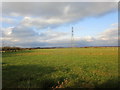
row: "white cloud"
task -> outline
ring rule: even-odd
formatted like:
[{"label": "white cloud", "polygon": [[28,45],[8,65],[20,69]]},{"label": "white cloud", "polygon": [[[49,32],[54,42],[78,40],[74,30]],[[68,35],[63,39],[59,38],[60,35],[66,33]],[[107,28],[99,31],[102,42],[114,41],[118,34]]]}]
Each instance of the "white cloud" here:
[{"label": "white cloud", "polygon": [[113,23],[115,24],[111,24],[111,25],[116,27],[117,26],[118,28],[118,23]]},{"label": "white cloud", "polygon": [[9,24],[13,24],[17,21],[15,19],[11,18],[2,17],[1,19],[0,17],[0,22]]},{"label": "white cloud", "polygon": [[75,41],[74,42],[76,46],[117,46],[118,44],[118,28],[116,27],[112,28],[110,28],[106,30],[103,31],[105,32],[100,33],[93,37],[94,36],[89,36],[79,37],[75,37]]},{"label": "white cloud", "polygon": [[39,29],[46,28],[58,25],[58,24],[62,24],[63,22],[67,22],[67,20],[62,20],[58,18],[52,18],[54,19],[49,18],[51,19],[40,18],[36,17],[38,18],[26,17],[24,17],[21,23],[27,26],[33,26]]},{"label": "white cloud", "polygon": [[[9,35],[7,30],[6,32],[6,36],[3,37],[3,41],[7,43],[12,46],[16,45],[17,46],[28,47],[45,46],[71,46],[71,36],[67,33],[60,32],[56,31],[50,30],[43,32],[39,33],[41,34],[36,33],[33,29],[29,29],[29,27],[21,25],[21,26],[16,27],[12,28],[9,28],[7,29],[12,31]],[[112,28],[108,29],[103,32],[98,34],[98,35],[93,37],[91,36],[78,37],[74,37],[74,45],[77,46],[107,46],[118,45],[118,28],[116,27],[117,28]]]},{"label": "white cloud", "polygon": [[2,34],[2,36],[7,36],[11,34],[14,27],[9,27],[7,28],[1,28]]},{"label": "white cloud", "polygon": [[108,29],[101,33],[98,37],[99,39],[104,40],[111,40],[118,39],[118,28],[110,28],[112,29]]}]

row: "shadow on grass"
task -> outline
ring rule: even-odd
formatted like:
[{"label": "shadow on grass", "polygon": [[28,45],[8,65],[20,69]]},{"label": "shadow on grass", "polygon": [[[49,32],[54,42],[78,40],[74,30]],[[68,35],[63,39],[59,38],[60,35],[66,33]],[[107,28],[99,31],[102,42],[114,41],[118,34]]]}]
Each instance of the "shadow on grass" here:
[{"label": "shadow on grass", "polygon": [[18,66],[6,65],[8,66],[4,66],[3,69],[2,78],[2,82],[3,88],[32,88],[30,87],[35,88],[42,88],[47,87],[45,88],[51,87],[55,84],[54,81],[55,80],[50,77],[47,77],[51,75],[48,75],[56,71],[53,67],[46,66],[34,65],[22,65]]},{"label": "shadow on grass", "polygon": [[[3,73],[2,80],[3,78],[2,82],[3,88],[51,88],[52,86],[56,86],[57,84],[56,80],[59,80],[61,82],[63,81],[65,77],[62,77],[62,76],[58,78],[52,77],[51,78],[52,73],[56,72],[58,70],[53,67],[49,66],[35,65],[18,65],[20,66],[16,65],[16,66],[11,65],[7,65],[3,67],[3,71],[2,75]],[[70,90],[71,87],[77,89],[78,87],[81,88],[91,88],[95,89],[104,88],[117,88],[119,87],[118,83],[118,79],[116,78],[112,79],[110,79],[107,81],[101,84],[97,84],[97,81],[96,83],[94,82],[89,83],[91,82],[84,80],[80,80],[77,82],[72,84],[74,85],[69,87],[68,86],[69,90]],[[70,73],[70,77],[75,79],[76,78],[79,76],[71,74]],[[69,73],[69,71],[68,67],[67,69],[61,68],[62,73],[63,72],[68,71]]]},{"label": "shadow on grass", "polygon": [[[106,88],[110,88],[116,90],[119,88],[120,88],[119,85],[120,85],[118,81],[119,81],[118,78],[113,78],[115,79],[110,79],[104,82],[104,83],[99,84],[98,85],[99,81],[97,81],[93,82],[95,81],[91,82],[93,81],[90,82],[86,80],[79,80],[79,81],[74,83],[73,86],[73,88],[77,88],[78,87],[83,89],[83,88],[87,89],[91,89],[95,90],[99,89],[97,90],[104,88],[102,89]],[[69,86],[68,88],[70,88]]]},{"label": "shadow on grass", "polygon": [[118,78],[114,79],[110,79],[103,83],[95,87],[95,88],[99,89],[97,88],[117,88],[115,89],[120,88],[119,83],[119,82]]}]

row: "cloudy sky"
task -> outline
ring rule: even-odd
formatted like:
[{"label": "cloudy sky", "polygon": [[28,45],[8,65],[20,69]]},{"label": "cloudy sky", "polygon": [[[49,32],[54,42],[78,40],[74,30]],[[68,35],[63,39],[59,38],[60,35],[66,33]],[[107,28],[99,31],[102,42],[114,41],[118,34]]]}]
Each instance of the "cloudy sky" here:
[{"label": "cloudy sky", "polygon": [[74,46],[80,47],[83,46],[114,46],[118,45],[118,3],[116,2],[43,2],[3,2],[2,5],[2,18],[0,19],[2,23],[2,35],[1,37],[3,46],[10,46],[31,47],[70,47],[71,45],[71,28],[74,27]]}]

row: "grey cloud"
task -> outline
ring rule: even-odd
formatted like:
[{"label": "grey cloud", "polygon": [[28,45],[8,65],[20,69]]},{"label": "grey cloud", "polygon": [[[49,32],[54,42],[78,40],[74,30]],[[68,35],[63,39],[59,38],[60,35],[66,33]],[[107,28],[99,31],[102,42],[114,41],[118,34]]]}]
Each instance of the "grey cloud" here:
[{"label": "grey cloud", "polygon": [[[31,25],[34,25],[39,28],[56,27],[62,24],[78,21],[86,17],[93,16],[99,16],[108,12],[112,11],[117,10],[117,3],[109,2],[108,3],[102,2],[84,2],[4,2],[2,6],[3,6],[3,16],[9,16],[7,15],[16,16],[21,16],[25,17],[27,16],[33,18],[34,18],[34,20],[32,19]],[[41,17],[43,20],[43,21],[40,19]]]},{"label": "grey cloud", "polygon": [[37,33],[30,28],[22,25],[20,26],[16,26],[18,27],[13,28],[11,36],[12,35],[14,37],[24,38],[34,36],[35,36],[39,33]]},{"label": "grey cloud", "polygon": [[[4,42],[5,42],[12,46],[16,45],[17,46],[27,47],[44,46],[70,46],[70,42],[71,43],[69,35],[66,33],[54,31],[49,31],[43,32],[39,34],[31,28],[34,27],[40,29],[51,27],[51,28],[59,26],[67,23],[76,22],[87,17],[94,16],[100,16],[111,11],[117,10],[117,3],[109,2],[108,4],[107,2],[101,3],[85,3],[81,2],[71,3],[65,2],[67,3],[41,3],[43,2],[38,3],[32,2],[33,3],[27,2],[28,3],[23,2],[19,2],[17,3],[13,2],[9,2],[5,3],[5,1],[2,6],[3,12],[3,16],[10,16],[14,17],[18,16],[22,16],[24,17],[23,19],[18,26],[14,26],[14,28],[12,28],[11,33],[9,33],[10,29],[3,30],[3,38]],[[82,37],[84,38],[79,37],[75,42],[76,46],[84,46],[103,45],[117,45],[117,39],[116,33],[117,35],[117,29],[110,29],[98,35],[98,37]]]},{"label": "grey cloud", "polygon": [[96,14],[105,13],[103,12],[110,11],[112,9],[116,8],[117,3],[113,3],[109,2],[107,3],[103,2],[102,4],[102,2],[96,3],[84,2],[86,3],[82,2],[4,2],[3,5],[3,14],[8,15],[12,13],[17,13],[21,15],[30,16],[30,15],[35,16],[42,16],[47,18],[48,16],[48,18],[52,17],[59,16],[66,14],[68,15],[66,17],[81,15],[79,16]]},{"label": "grey cloud", "polygon": [[26,26],[22,25],[22,22],[21,24],[15,27],[8,28],[4,28],[3,32],[1,33],[3,33],[2,40],[4,45],[13,46],[29,47],[44,46],[54,45],[52,43],[52,42],[57,39],[58,43],[59,42],[59,38],[63,37],[67,35],[67,33],[61,32],[55,32],[51,30],[45,31],[46,32],[41,32],[40,34],[33,30],[33,29]]}]

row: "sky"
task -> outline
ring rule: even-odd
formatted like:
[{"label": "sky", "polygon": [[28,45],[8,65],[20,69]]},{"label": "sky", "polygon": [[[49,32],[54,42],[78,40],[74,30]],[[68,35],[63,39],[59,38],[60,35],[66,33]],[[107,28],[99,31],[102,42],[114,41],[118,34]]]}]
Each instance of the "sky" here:
[{"label": "sky", "polygon": [[29,47],[70,47],[71,45],[71,30],[73,26],[74,34],[73,39],[73,44],[75,47],[92,46],[117,46],[118,44],[118,3],[116,2],[3,2],[2,5],[2,18],[0,18],[0,22],[2,22],[2,26],[1,30],[2,36],[1,35],[2,45],[4,46],[8,46]]}]

